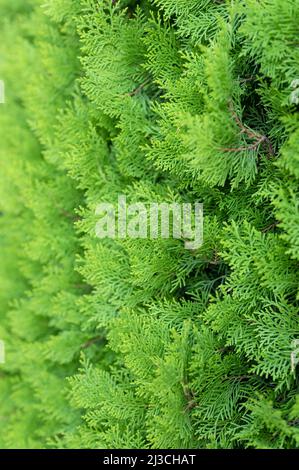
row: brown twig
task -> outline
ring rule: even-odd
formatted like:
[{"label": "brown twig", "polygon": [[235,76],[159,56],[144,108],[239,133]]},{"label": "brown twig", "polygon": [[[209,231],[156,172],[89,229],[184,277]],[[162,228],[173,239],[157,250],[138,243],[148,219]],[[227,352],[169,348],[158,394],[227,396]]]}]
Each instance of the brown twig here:
[{"label": "brown twig", "polygon": [[239,82],[238,81],[242,83],[251,82],[249,81],[255,80],[256,77],[254,76],[250,76],[248,77],[240,78],[240,79],[235,81]]},{"label": "brown twig", "polygon": [[97,343],[103,340],[104,339],[103,336],[99,336],[92,338],[87,341],[83,344],[81,345],[81,349],[85,349],[96,343]]},{"label": "brown twig", "polygon": [[218,265],[222,263],[222,261],[217,252],[214,252],[214,257],[212,259],[204,258],[201,260],[211,265]]},{"label": "brown twig", "polygon": [[252,378],[252,376],[248,375],[243,375],[239,376],[231,376],[228,378],[238,380],[240,381]]},{"label": "brown twig", "polygon": [[268,226],[262,229],[261,231],[264,233],[265,233],[272,229],[273,228],[275,228],[280,222],[278,221],[276,221],[274,222]]},{"label": "brown twig", "polygon": [[75,283],[77,284],[72,284],[72,286],[73,288],[82,290],[84,294],[88,294],[88,293],[92,292],[92,286],[88,285],[90,284],[82,283]]},{"label": "brown twig", "polygon": [[221,264],[222,262],[220,257],[218,253],[215,250],[214,254],[214,258],[209,262],[209,264],[216,265]]},{"label": "brown twig", "polygon": [[187,402],[186,407],[186,411],[189,411],[196,407],[197,404],[196,401],[195,397],[192,391],[189,387],[185,382],[182,382],[182,386],[185,399],[186,397]]},{"label": "brown twig", "polygon": [[286,423],[290,426],[295,426],[299,425],[299,419],[295,419],[290,421],[289,421]]},{"label": "brown twig", "polygon": [[152,80],[148,79],[146,80],[132,91],[127,94],[129,96],[134,96],[138,94],[146,85],[150,83],[150,81]]},{"label": "brown twig", "polygon": [[80,216],[73,214],[68,211],[64,210],[60,210],[60,214],[64,216],[64,217],[69,219],[75,222],[83,219]]},{"label": "brown twig", "polygon": [[274,156],[274,151],[272,145],[268,137],[264,135],[262,135],[257,132],[252,130],[245,125],[244,125],[235,111],[232,103],[230,100],[229,104],[229,108],[236,123],[240,130],[240,134],[244,134],[250,139],[255,141],[247,146],[242,146],[235,148],[221,148],[221,151],[226,152],[235,152],[253,150],[257,150],[261,144],[267,147],[269,157],[270,156]]}]

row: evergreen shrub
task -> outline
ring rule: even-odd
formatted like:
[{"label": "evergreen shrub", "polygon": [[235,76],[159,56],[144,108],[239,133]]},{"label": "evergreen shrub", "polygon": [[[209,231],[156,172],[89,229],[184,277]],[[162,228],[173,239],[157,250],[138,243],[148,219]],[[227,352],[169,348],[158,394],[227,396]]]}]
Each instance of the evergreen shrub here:
[{"label": "evergreen shrub", "polygon": [[[294,448],[299,446],[299,406],[296,340],[299,336],[298,291],[299,231],[299,0],[0,0],[0,77],[5,83],[5,103],[0,105],[0,213],[0,302],[1,308],[0,339],[5,343],[5,363],[0,365],[0,448]],[[204,243],[198,250],[186,250],[182,239],[100,239],[95,236],[95,209],[100,202],[116,203],[120,193],[130,202],[201,202],[204,206]]]}]

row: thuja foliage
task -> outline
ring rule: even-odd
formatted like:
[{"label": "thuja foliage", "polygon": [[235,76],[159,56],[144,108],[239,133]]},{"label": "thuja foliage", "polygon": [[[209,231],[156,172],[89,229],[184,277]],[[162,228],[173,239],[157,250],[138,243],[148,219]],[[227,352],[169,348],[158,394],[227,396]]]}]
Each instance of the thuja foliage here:
[{"label": "thuja foliage", "polygon": [[[5,81],[6,103],[0,106],[1,136],[0,148],[1,338],[5,343],[6,361],[1,365],[0,388],[1,448],[292,448],[299,446],[299,399],[294,342],[299,334],[298,300],[299,222],[299,43],[299,0],[9,0],[0,0],[0,78]],[[183,239],[97,239],[95,231],[97,203],[116,202],[119,194],[126,194],[128,202],[202,202],[204,206],[204,245],[196,250],[185,250]]]}]

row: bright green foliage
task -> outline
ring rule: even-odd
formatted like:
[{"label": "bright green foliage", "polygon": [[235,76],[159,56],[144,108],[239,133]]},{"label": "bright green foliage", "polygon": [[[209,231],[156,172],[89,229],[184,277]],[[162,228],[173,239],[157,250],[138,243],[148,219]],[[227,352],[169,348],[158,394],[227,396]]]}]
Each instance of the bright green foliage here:
[{"label": "bright green foliage", "polygon": [[[299,0],[50,0],[0,0],[0,77],[6,84],[6,103],[0,106],[1,141],[0,146],[0,254],[0,338],[6,342],[6,363],[0,365],[0,448],[292,448],[299,447],[299,414],[298,381],[293,342],[299,337],[298,292],[299,232],[299,126],[296,87],[299,82]],[[97,239],[95,207],[102,201],[116,203],[120,194],[125,194],[129,202],[202,202],[204,206],[204,245],[196,250],[186,250],[182,239]]]}]

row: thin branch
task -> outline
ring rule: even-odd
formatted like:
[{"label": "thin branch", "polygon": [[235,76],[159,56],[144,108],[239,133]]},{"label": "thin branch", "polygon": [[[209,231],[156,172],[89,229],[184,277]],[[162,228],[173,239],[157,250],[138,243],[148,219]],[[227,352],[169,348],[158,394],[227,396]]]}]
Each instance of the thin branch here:
[{"label": "thin branch", "polygon": [[85,349],[91,346],[92,345],[102,341],[105,338],[102,336],[99,336],[92,338],[87,341],[83,344],[81,345],[81,349]]},{"label": "thin branch", "polygon": [[258,132],[254,131],[243,124],[233,107],[232,101],[229,102],[229,108],[231,112],[232,116],[240,130],[240,134],[244,134],[250,139],[255,141],[247,146],[242,146],[235,148],[221,148],[221,151],[226,152],[236,152],[252,150],[257,150],[261,144],[267,147],[269,157],[270,156],[274,156],[274,151],[272,145],[268,137],[264,135],[259,134]]},{"label": "thin branch", "polygon": [[187,401],[187,403],[185,409],[186,411],[190,411],[191,410],[197,406],[197,403],[194,395],[192,391],[189,387],[185,382],[181,382],[182,385],[184,396]]},{"label": "thin branch", "polygon": [[138,94],[145,86],[151,82],[151,79],[147,78],[149,79],[146,80],[132,91],[127,94],[129,96],[134,96]]},{"label": "thin branch", "polygon": [[60,214],[64,216],[64,217],[73,221],[76,222],[80,220],[82,220],[82,218],[80,216],[73,214],[66,210],[62,209],[61,211],[60,209]]},{"label": "thin branch", "polygon": [[298,426],[299,424],[299,419],[295,419],[290,421],[289,421],[286,423],[290,426]]},{"label": "thin branch", "polygon": [[243,375],[239,376],[231,376],[228,378],[238,380],[240,381],[250,379],[253,377],[250,375]]},{"label": "thin branch", "polygon": [[276,227],[280,222],[278,221],[276,221],[274,222],[268,226],[262,229],[261,231],[264,233],[265,233]]}]

